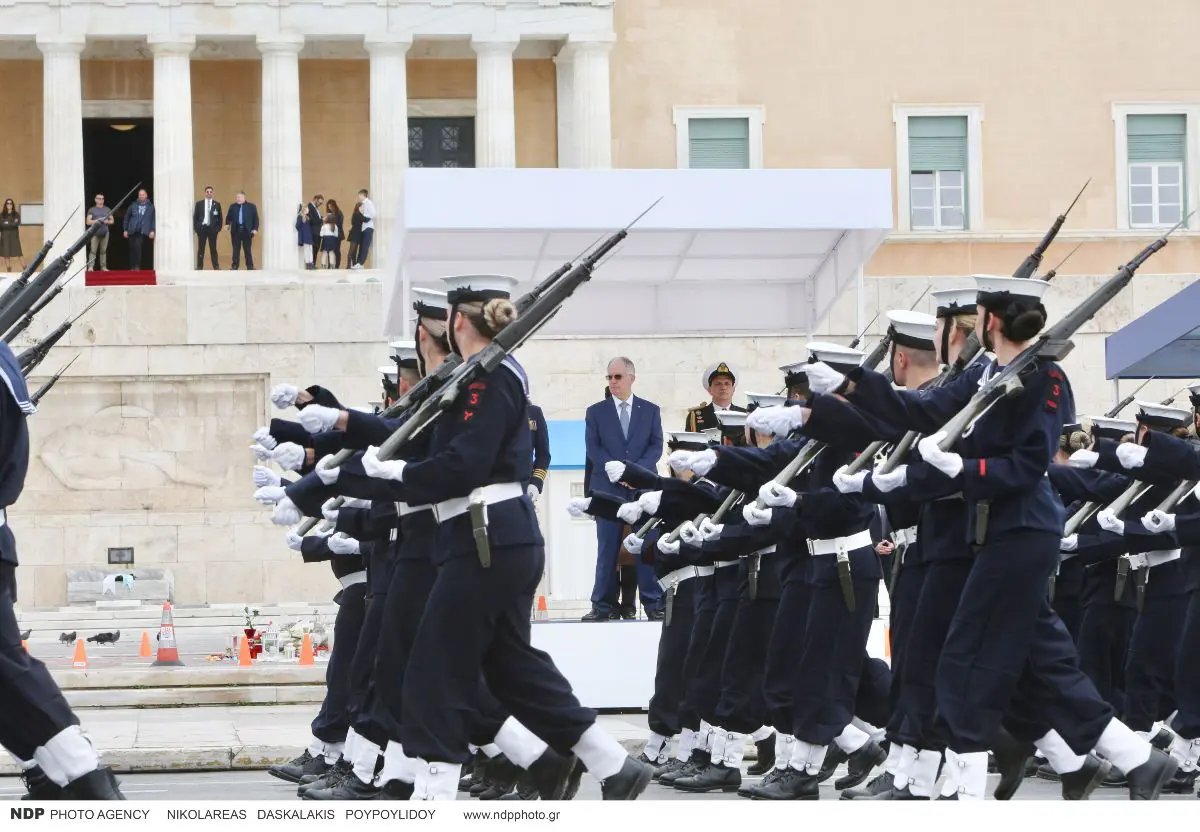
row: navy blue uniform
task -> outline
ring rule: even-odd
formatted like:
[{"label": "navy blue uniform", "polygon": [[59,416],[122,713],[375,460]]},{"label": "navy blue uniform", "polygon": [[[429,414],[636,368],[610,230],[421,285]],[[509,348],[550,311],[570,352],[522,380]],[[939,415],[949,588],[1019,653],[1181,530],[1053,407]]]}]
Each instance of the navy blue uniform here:
[{"label": "navy blue uniform", "polygon": [[528,405],[529,415],[529,423],[534,447],[533,468],[531,482],[537,489],[539,494],[543,491],[551,460],[550,453],[550,443],[547,423],[541,408],[531,403]]}]

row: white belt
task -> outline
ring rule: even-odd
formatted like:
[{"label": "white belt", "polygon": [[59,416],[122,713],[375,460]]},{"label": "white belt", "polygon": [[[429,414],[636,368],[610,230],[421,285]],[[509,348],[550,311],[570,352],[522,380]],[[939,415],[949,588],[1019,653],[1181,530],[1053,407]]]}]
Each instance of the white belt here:
[{"label": "white belt", "polygon": [[413,506],[403,502],[397,502],[396,507],[398,515],[402,517],[419,512],[427,510],[434,510],[434,506],[430,504],[425,504]]},{"label": "white belt", "polygon": [[713,567],[714,569],[718,569],[736,565],[740,562],[740,558],[737,559],[724,561],[714,562]]},{"label": "white belt", "polygon": [[677,585],[684,580],[697,576],[697,567],[689,565],[668,573],[658,580],[659,587],[665,591]]},{"label": "white belt", "polygon": [[831,555],[849,552],[861,548],[870,546],[872,542],[870,530],[864,530],[849,536],[830,539],[811,539],[807,541],[808,548],[810,555],[817,556]]},{"label": "white belt", "polygon": [[774,543],[773,545],[757,550],[751,553],[746,557],[751,557],[771,554],[775,553],[777,547]]},{"label": "white belt", "polygon": [[351,586],[367,582],[367,572],[363,570],[338,578],[343,590]]},{"label": "white belt", "polygon": [[700,577],[707,576],[711,576],[714,574],[715,570],[714,566],[695,566],[697,576]]},{"label": "white belt", "polygon": [[[491,505],[505,501],[519,498],[525,495],[525,487],[518,483],[500,483],[484,486],[471,494],[480,493],[486,505]],[[465,513],[469,510],[471,496],[449,499],[437,504],[433,507],[437,521],[441,523]]]},{"label": "white belt", "polygon": [[893,542],[898,546],[911,546],[917,541],[918,533],[918,528],[916,525],[897,531],[893,532]]},{"label": "white belt", "polygon": [[398,537],[398,529],[392,528],[389,533],[389,542],[395,542]]}]

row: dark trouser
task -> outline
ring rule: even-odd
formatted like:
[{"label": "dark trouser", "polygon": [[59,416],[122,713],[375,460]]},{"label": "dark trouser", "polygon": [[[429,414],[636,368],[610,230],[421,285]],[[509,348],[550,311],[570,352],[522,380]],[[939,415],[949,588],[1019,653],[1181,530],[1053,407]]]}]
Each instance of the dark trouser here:
[{"label": "dark trouser", "polygon": [[891,675],[888,699],[890,706],[890,718],[886,721],[888,737],[896,742],[903,725],[904,713],[900,706],[903,674],[912,629],[929,564],[915,559],[900,565],[898,574],[891,587],[890,594],[891,603],[889,629],[891,656]]},{"label": "dark trouser", "polygon": [[24,761],[33,760],[34,751],[66,728],[80,724],[44,664],[29,654],[22,645],[14,608],[17,598],[15,564],[3,560],[0,564],[0,744]]},{"label": "dark trouser", "polygon": [[794,660],[792,709],[793,715],[792,733],[798,740],[816,745],[829,745],[853,720],[867,642],[874,617],[879,579],[855,578],[853,582],[857,603],[854,612],[847,608],[839,585],[813,585],[809,590],[806,621],[801,629],[803,646]]},{"label": "dark trouser", "polygon": [[782,554],[791,559],[791,563],[785,564],[782,573],[782,587],[775,620],[768,645],[764,672],[763,691],[766,722],[782,734],[790,734],[793,729],[793,681],[796,670],[797,658],[802,648],[810,591],[804,580],[805,564],[800,558]]},{"label": "dark trouser", "polygon": [[213,269],[219,269],[217,250],[217,240],[219,229],[214,225],[201,226],[197,234],[198,242],[197,246],[196,269],[203,270],[205,248],[207,243],[211,265]]},{"label": "dark trouser", "polygon": [[[624,525],[617,521],[596,519],[597,549],[596,569],[591,600],[593,610],[606,614],[617,607],[620,573],[617,566],[624,533]],[[643,606],[648,612],[662,609],[662,591],[657,582],[652,566],[639,559],[636,566],[638,583]]]},{"label": "dark trouser", "polygon": [[739,571],[736,564],[716,569],[713,576],[713,584],[717,602],[708,639],[695,676],[691,681],[687,698],[701,718],[713,725],[720,725],[716,718],[716,707],[720,696],[722,671],[739,599]]},{"label": "dark trouser", "polygon": [[341,239],[335,241],[335,246],[333,250],[335,263],[334,268],[339,269],[341,268],[342,256],[341,245],[342,247]]},{"label": "dark trouser", "polygon": [[1134,622],[1137,614],[1136,610],[1101,602],[1084,607],[1078,641],[1080,667],[1094,684],[1100,696],[1111,704],[1118,713],[1123,713],[1125,708],[1125,682],[1124,669]]},{"label": "dark trouser", "polygon": [[875,726],[887,725],[893,710],[890,701],[890,692],[893,685],[894,675],[887,662],[878,658],[873,658],[864,652],[862,669],[854,707],[854,715]]},{"label": "dark trouser", "polygon": [[670,737],[678,733],[682,727],[680,719],[680,706],[684,693],[684,664],[690,642],[695,613],[693,594],[696,582],[694,578],[678,583],[672,607],[671,623],[663,625],[659,642],[653,693],[648,706],[648,726],[651,731],[662,736]]},{"label": "dark trouser", "polygon": [[977,551],[944,645],[936,679],[938,706],[950,733],[949,748],[960,753],[988,751],[1016,694],[1029,712],[1055,728],[1076,753],[1088,754],[1113,716],[1111,707],[1101,699],[1091,681],[1080,671],[1073,641],[1046,599],[1046,588],[1059,558],[1059,535],[1040,531],[1000,535]]},{"label": "dark trouser", "polygon": [[348,703],[348,718],[356,733],[381,746],[386,742],[387,736],[383,726],[374,720],[374,702],[377,697],[374,670],[383,616],[386,605],[386,594],[377,594],[365,599],[364,619],[351,668],[351,688]]},{"label": "dark trouser", "polygon": [[141,270],[143,257],[143,246],[146,240],[146,236],[139,233],[130,233],[128,238],[130,255],[130,268],[135,271]]},{"label": "dark trouser", "polygon": [[750,734],[766,723],[766,709],[763,696],[763,683],[767,657],[767,650],[778,608],[778,597],[750,599],[743,576],[743,587],[730,633],[721,676],[721,693],[716,708],[716,724],[735,733]]},{"label": "dark trouser", "polygon": [[1126,662],[1126,693],[1123,720],[1134,731],[1150,732],[1155,722],[1168,716],[1175,710],[1175,697],[1174,684],[1179,638],[1187,607],[1187,597],[1183,595],[1147,597],[1143,610],[1138,616],[1134,626]]},{"label": "dark trouser", "polygon": [[242,252],[244,251],[247,270],[254,270],[252,251],[252,243],[253,235],[245,227],[231,226],[232,254],[232,270],[238,270],[240,265]]},{"label": "dark trouser", "polygon": [[480,668],[488,688],[507,711],[560,753],[568,753],[595,720],[595,713],[579,704],[568,683],[548,655],[530,645],[530,616],[534,595],[544,569],[543,547],[493,547],[491,568],[484,569],[474,556],[450,558],[439,569],[414,640],[404,680],[401,741],[407,755],[431,761],[462,763],[469,761],[468,745],[480,706]]},{"label": "dark trouser", "polygon": [[327,666],[326,679],[326,694],[320,710],[311,725],[313,736],[327,743],[343,743],[350,725],[348,709],[351,697],[352,679],[352,668],[365,615],[365,603],[366,583],[359,583],[346,588],[342,592],[334,626],[334,642]]},{"label": "dark trouser", "polygon": [[1178,649],[1174,690],[1179,711],[1172,722],[1173,729],[1182,737],[1189,740],[1200,738],[1200,661],[1196,660],[1195,645],[1200,644],[1200,590],[1194,590],[1187,596],[1188,600],[1182,631],[1177,643]]},{"label": "dark trouser", "polygon": [[693,596],[694,608],[693,623],[683,668],[683,685],[684,695],[679,706],[681,727],[695,730],[699,730],[701,719],[696,703],[691,696],[695,694],[694,681],[699,672],[703,658],[712,629],[712,622],[716,612],[717,602],[714,580],[714,576],[698,576],[687,580],[693,585]]},{"label": "dark trouser", "polygon": [[358,258],[356,262],[360,265],[365,265],[367,259],[369,255],[371,245],[373,239],[374,229],[363,229],[361,240],[357,254]]}]

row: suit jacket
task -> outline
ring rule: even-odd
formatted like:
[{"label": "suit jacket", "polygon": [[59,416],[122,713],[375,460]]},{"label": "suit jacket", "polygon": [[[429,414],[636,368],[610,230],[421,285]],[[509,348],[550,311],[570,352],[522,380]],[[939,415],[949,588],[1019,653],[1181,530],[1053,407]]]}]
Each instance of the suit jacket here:
[{"label": "suit jacket", "polygon": [[628,439],[623,435],[616,406],[610,398],[589,406],[585,416],[585,437],[587,461],[591,467],[586,473],[585,492],[609,495],[625,501],[632,499],[633,491],[620,485],[610,483],[604,469],[606,463],[613,460],[637,464],[645,468],[654,469],[663,452],[663,439],[660,408],[651,402],[635,396],[630,418]]},{"label": "suit jacket", "polygon": [[257,231],[259,228],[259,219],[257,209],[253,203],[247,202],[240,206],[236,202],[230,205],[226,217],[226,225],[232,227],[237,224],[238,211],[240,207],[244,211],[243,216],[245,226],[247,231]]},{"label": "suit jacket", "polygon": [[126,209],[123,226],[124,231],[132,235],[138,234],[147,235],[156,230],[154,205],[149,201],[144,204],[145,210],[139,214],[139,207],[143,204],[135,202]]},{"label": "suit jacket", "polygon": [[321,227],[324,222],[324,213],[311,202],[307,206],[306,212],[307,222],[312,232],[314,241],[319,240]]},{"label": "suit jacket", "polygon": [[541,408],[530,403],[528,407],[530,428],[533,436],[534,450],[533,470],[531,482],[537,489],[540,494],[543,490],[550,462],[550,446],[547,423]]},{"label": "suit jacket", "polygon": [[[213,198],[212,203],[211,213],[208,219],[209,228],[213,230],[220,230],[222,223],[222,216],[221,203]],[[205,200],[201,199],[196,202],[193,213],[193,226],[195,234],[199,234],[201,230],[201,225],[204,219],[204,208]]]}]

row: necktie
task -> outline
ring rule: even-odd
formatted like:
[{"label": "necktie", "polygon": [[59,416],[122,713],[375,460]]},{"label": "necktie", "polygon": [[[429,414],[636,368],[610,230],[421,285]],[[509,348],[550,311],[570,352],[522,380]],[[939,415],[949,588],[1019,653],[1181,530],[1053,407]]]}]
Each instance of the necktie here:
[{"label": "necktie", "polygon": [[238,224],[243,226],[243,209],[241,205],[239,205],[238,218]]},{"label": "necktie", "polygon": [[629,402],[621,402],[620,407],[619,417],[624,437],[627,439],[628,435],[630,416],[629,411]]}]

